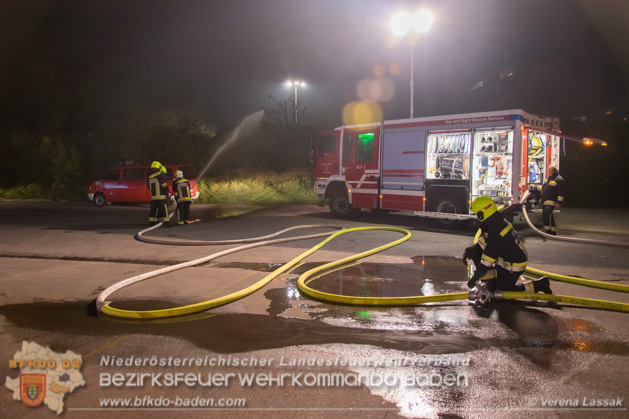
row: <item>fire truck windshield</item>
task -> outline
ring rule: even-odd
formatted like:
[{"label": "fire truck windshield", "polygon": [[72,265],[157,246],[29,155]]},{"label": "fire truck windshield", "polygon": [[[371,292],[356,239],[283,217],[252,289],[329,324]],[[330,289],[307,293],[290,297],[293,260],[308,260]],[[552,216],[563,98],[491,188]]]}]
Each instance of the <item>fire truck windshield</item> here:
[{"label": "fire truck windshield", "polygon": [[336,137],[333,135],[320,136],[319,140],[318,151],[318,155],[321,156],[328,153],[334,153],[336,150]]}]

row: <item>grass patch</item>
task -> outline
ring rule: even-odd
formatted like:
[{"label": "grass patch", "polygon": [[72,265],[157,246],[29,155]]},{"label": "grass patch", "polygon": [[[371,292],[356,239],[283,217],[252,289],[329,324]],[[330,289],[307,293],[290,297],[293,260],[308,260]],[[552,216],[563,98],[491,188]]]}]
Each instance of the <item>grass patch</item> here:
[{"label": "grass patch", "polygon": [[0,189],[0,199],[40,199],[45,198],[42,188],[38,185],[33,183],[26,186],[19,186],[7,189]]},{"label": "grass patch", "polygon": [[222,176],[218,178],[200,180],[198,185],[199,193],[198,203],[238,203],[271,204],[289,203],[314,204],[316,200],[313,189],[313,180],[310,176],[294,173],[277,174],[273,173],[262,173],[262,174],[238,176]]},{"label": "grass patch", "polygon": [[75,202],[85,201],[87,197],[87,189],[79,185],[75,185],[71,188],[67,187],[58,188],[50,187],[43,187],[36,183],[32,183],[24,186],[22,185],[6,189],[0,188],[0,199],[13,200],[45,200],[54,201],[58,200],[67,201],[77,201]]}]

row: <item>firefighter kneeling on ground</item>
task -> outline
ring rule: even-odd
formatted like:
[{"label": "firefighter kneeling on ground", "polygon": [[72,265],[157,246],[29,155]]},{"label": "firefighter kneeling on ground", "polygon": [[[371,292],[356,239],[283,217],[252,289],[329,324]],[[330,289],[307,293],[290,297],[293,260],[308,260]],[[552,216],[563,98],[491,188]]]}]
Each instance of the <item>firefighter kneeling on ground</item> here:
[{"label": "firefighter kneeling on ground", "polygon": [[175,179],[173,183],[173,191],[177,205],[177,209],[178,225],[190,224],[189,217],[191,201],[192,202],[190,189],[190,182],[183,177],[183,173],[181,170],[177,170],[175,174]]},{"label": "firefighter kneeling on ground", "polygon": [[169,221],[170,221],[168,211],[169,195],[170,195],[166,179],[166,168],[158,162],[154,161],[151,166],[148,178],[147,179],[147,187],[149,188],[151,196],[151,204],[149,218],[149,225],[152,226],[162,222],[166,228],[170,226]]},{"label": "firefighter kneeling on ground", "polygon": [[465,249],[462,262],[467,266],[471,260],[476,268],[474,274],[467,284],[470,289],[474,288],[478,280],[482,281],[492,293],[497,290],[508,291],[518,291],[541,292],[548,294],[552,294],[547,277],[520,285],[516,283],[527,266],[528,256],[522,240],[511,224],[498,210],[492,199],[484,195],[475,199],[471,206],[471,210],[481,222],[480,228],[481,232],[479,239],[476,244]]}]

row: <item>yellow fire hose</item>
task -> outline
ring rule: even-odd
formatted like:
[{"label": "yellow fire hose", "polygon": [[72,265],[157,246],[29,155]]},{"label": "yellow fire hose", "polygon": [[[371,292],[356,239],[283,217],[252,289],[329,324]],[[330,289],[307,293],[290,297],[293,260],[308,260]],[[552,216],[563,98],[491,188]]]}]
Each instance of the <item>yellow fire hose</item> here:
[{"label": "yellow fire hose", "polygon": [[128,285],[174,270],[206,262],[210,260],[230,253],[268,244],[313,237],[317,235],[288,238],[251,244],[224,251],[207,257],[162,269],[143,275],[133,277],[112,286],[105,290],[98,296],[96,303],[98,311],[111,316],[135,319],[152,319],[178,316],[203,311],[230,303],[255,292],[263,287],[272,280],[281,274],[289,271],[295,267],[300,261],[318,250],[333,239],[343,234],[360,231],[377,230],[398,232],[404,234],[404,237],[384,245],[341,260],[340,263],[346,263],[350,260],[357,260],[395,246],[409,239],[412,234],[404,229],[392,227],[360,227],[335,232],[314,247],[301,254],[252,285],[244,289],[222,297],[194,304],[173,308],[157,310],[138,311],[134,310],[124,310],[112,307],[105,300],[108,295]]},{"label": "yellow fire hose", "polygon": [[[347,296],[322,292],[309,287],[308,283],[320,276],[335,270],[344,268],[347,264],[359,258],[351,257],[314,268],[301,275],[298,280],[298,287],[300,291],[311,297],[326,301],[351,305],[374,305],[387,306],[416,305],[428,303],[462,300],[469,298],[476,294],[475,292],[442,294],[429,296],[390,297],[365,297]],[[588,306],[612,310],[629,312],[629,304],[610,301],[559,295],[524,292],[506,292],[498,291],[489,295],[489,299],[517,299],[540,300]],[[614,284],[552,273],[533,268],[527,267],[525,272],[541,277],[544,276],[550,279],[585,286],[621,292],[629,292],[629,286],[620,284]],[[481,232],[479,228],[474,238],[474,243],[478,242]]]},{"label": "yellow fire hose", "polygon": [[[404,237],[384,245],[311,269],[300,276],[298,280],[298,288],[303,293],[317,299],[336,303],[356,305],[402,306],[470,299],[476,300],[482,291],[476,291],[434,295],[429,296],[389,297],[362,297],[333,294],[316,290],[308,286],[309,282],[326,273],[343,268],[363,258],[393,247],[409,239],[411,235],[409,231],[394,227],[361,227],[337,231],[315,246],[304,252],[249,287],[222,297],[194,304],[167,309],[139,311],[114,308],[105,299],[112,293],[124,287],[161,274],[207,262],[221,256],[264,245],[329,235],[325,233],[271,240],[246,245],[227,250],[199,259],[133,277],[113,285],[102,292],[96,300],[97,310],[109,316],[131,319],[149,319],[166,318],[196,313],[228,304],[253,293],[262,288],[276,277],[293,269],[304,259],[318,250],[333,239],[343,234],[369,230],[390,231],[401,233]],[[499,292],[482,295],[482,299],[516,299],[539,300],[589,306],[612,310],[629,312],[629,304],[609,301],[550,294],[544,294],[525,292]],[[545,276],[551,279],[580,285],[616,291],[629,292],[629,285],[613,284],[551,273],[527,267],[526,272],[538,276]],[[283,232],[301,228],[328,227],[332,226],[309,225],[293,227],[283,230]],[[282,233],[278,233],[261,238],[273,237]],[[245,239],[238,242],[248,242],[252,239]]]},{"label": "yellow fire hose", "polygon": [[500,296],[504,299],[516,299],[537,300],[555,302],[559,302],[567,304],[571,304],[587,306],[618,311],[629,312],[629,304],[625,303],[594,299],[568,296],[551,294],[547,294],[524,292],[511,292],[503,291],[501,296],[498,294],[495,299],[500,299]]},{"label": "yellow fire hose", "polygon": [[[365,297],[347,296],[327,293],[316,290],[307,285],[318,277],[347,266],[343,261],[348,262],[348,258],[341,261],[334,262],[311,269],[300,276],[298,280],[299,290],[305,294],[321,300],[350,305],[368,305],[391,306],[417,305],[428,303],[462,300],[466,299],[475,300],[480,297],[476,291],[457,293],[442,294],[429,296],[390,297]],[[604,300],[567,296],[562,295],[525,292],[517,292],[497,291],[486,295],[486,300],[514,299],[539,300],[587,306],[620,311],[629,312],[629,304]],[[629,292],[629,286],[617,284],[610,284],[600,281],[596,281],[555,274],[527,267],[527,271],[533,271],[535,275],[544,276],[566,282],[598,288],[624,292]]]},{"label": "yellow fire hose", "polygon": [[540,277],[544,276],[550,279],[573,284],[596,288],[622,292],[629,292],[629,285],[615,284],[606,282],[580,278],[548,272],[533,268],[527,266],[525,272]]}]

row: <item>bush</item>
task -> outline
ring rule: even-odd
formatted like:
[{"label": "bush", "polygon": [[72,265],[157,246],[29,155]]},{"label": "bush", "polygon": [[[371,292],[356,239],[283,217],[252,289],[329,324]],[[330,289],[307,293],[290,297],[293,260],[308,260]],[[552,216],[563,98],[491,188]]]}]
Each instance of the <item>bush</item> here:
[{"label": "bush", "polygon": [[13,188],[5,189],[0,189],[0,198],[7,199],[39,199],[45,197],[42,189],[38,184],[32,183],[26,186],[18,186]]}]

